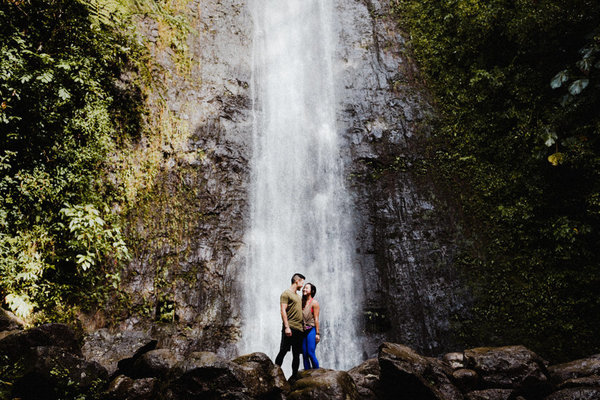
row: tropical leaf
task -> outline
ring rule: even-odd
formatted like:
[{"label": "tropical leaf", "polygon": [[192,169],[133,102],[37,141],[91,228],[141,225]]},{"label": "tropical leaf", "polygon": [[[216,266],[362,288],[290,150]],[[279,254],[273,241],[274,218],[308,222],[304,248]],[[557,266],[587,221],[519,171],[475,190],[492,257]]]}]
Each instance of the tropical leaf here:
[{"label": "tropical leaf", "polygon": [[575,81],[569,86],[569,93],[573,95],[577,95],[581,93],[588,85],[589,83],[589,79],[579,79]]},{"label": "tropical leaf", "polygon": [[18,316],[23,318],[27,318],[33,311],[34,306],[26,295],[21,296],[13,294],[8,294],[5,299],[6,302],[11,310]]},{"label": "tropical leaf", "polygon": [[547,131],[545,139],[545,145],[548,147],[552,146],[556,141],[557,137],[558,138],[556,133],[552,131]]},{"label": "tropical leaf", "polygon": [[48,71],[47,71],[42,74],[36,77],[36,79],[44,83],[48,83],[52,81],[54,77],[52,72]]},{"label": "tropical leaf", "polygon": [[71,98],[71,96],[68,90],[64,88],[60,88],[58,92],[58,96],[63,100],[67,100]]},{"label": "tropical leaf", "polygon": [[577,67],[583,72],[589,72],[592,67],[593,63],[593,59],[591,58],[584,58],[576,63]]},{"label": "tropical leaf", "polygon": [[561,87],[563,83],[565,83],[569,79],[567,70],[563,70],[556,74],[552,79],[550,84],[553,89],[555,89]]},{"label": "tropical leaf", "polygon": [[548,161],[554,166],[558,166],[558,165],[563,163],[565,158],[563,153],[557,152],[549,156],[548,157]]},{"label": "tropical leaf", "polygon": [[77,0],[86,6],[90,11],[90,15],[93,22],[108,25],[113,25],[117,22],[123,20],[123,16],[127,15],[128,9],[126,0]]}]

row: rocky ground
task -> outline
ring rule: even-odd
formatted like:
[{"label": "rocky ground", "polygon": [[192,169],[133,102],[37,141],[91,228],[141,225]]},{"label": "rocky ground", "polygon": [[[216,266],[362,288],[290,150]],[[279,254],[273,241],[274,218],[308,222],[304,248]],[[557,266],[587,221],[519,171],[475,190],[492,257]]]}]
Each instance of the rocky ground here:
[{"label": "rocky ground", "polygon": [[[110,357],[94,354],[102,363],[85,356],[81,348],[82,339],[71,327],[61,324],[48,324],[24,331],[18,320],[3,311],[0,321],[0,398],[31,400],[59,399],[168,400],[191,399],[329,399],[352,400],[396,399],[425,400],[560,400],[587,400],[600,399],[600,355],[552,366],[523,346],[469,349],[459,353],[449,353],[440,358],[426,357],[401,344],[382,343],[377,356],[348,371],[324,369],[302,371],[288,380],[267,355],[258,352],[229,360],[210,352],[194,352],[182,356],[167,348],[158,348],[156,340],[139,338],[136,349],[129,345],[128,350],[106,349]],[[115,362],[116,353],[121,358]]]}]

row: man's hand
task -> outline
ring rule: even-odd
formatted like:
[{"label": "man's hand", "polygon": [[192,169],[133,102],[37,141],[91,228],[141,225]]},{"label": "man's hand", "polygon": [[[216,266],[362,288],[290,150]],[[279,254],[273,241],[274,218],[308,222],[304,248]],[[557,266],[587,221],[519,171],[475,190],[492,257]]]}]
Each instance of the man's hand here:
[{"label": "man's hand", "polygon": [[292,332],[290,327],[286,327],[285,330],[285,335],[289,337],[291,337],[292,336]]},{"label": "man's hand", "polygon": [[320,334],[316,334],[315,338],[315,342],[318,343],[320,342]]}]

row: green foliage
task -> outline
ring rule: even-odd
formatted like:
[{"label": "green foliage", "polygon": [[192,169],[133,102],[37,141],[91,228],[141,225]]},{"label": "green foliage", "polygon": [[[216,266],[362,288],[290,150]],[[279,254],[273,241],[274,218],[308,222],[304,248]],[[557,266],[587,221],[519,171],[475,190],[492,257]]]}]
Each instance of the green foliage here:
[{"label": "green foliage", "polygon": [[[116,261],[127,260],[129,257],[128,250],[121,236],[119,227],[111,228],[107,228],[105,222],[100,216],[99,212],[93,205],[89,204],[84,206],[80,205],[72,207],[66,207],[60,210],[61,214],[68,218],[68,226],[70,233],[74,236],[68,242],[68,248],[76,255],[75,260],[79,267],[84,271],[96,265],[97,262],[105,260],[109,257],[114,256]],[[65,259],[68,261],[74,261],[67,258]],[[59,227],[64,228],[62,224]]]},{"label": "green foliage", "polygon": [[135,21],[138,17],[151,18],[157,23],[158,37],[155,42],[159,49],[169,47],[172,51],[174,61],[180,72],[188,73],[191,67],[191,59],[187,42],[189,33],[194,32],[189,19],[185,15],[191,0],[77,0],[89,9],[91,21],[98,25],[115,26],[122,30],[129,30],[135,35],[135,29],[131,29],[131,25],[127,26],[131,22]]},{"label": "green foliage", "polygon": [[117,285],[119,265],[129,256],[117,225],[117,217],[111,214],[108,207],[116,193],[104,177],[107,157],[122,143],[139,134],[141,127],[141,97],[137,87],[116,82],[125,70],[132,70],[131,57],[139,53],[138,47],[129,39],[103,23],[103,18],[90,12],[89,8],[74,0],[17,0],[3,3],[0,9],[0,52],[4,55],[0,60],[0,238],[0,295],[14,311],[23,317],[39,310],[39,318],[68,318],[76,309],[96,306],[106,301],[108,289]]},{"label": "green foliage", "polygon": [[79,383],[74,379],[73,374],[66,366],[58,365],[50,370],[51,379],[57,383],[53,388],[54,393],[56,398],[63,400],[100,400],[106,398],[104,391],[106,384],[106,382],[100,379],[93,380],[89,386],[89,387],[82,388]]},{"label": "green foliage", "polygon": [[433,90],[439,117],[435,122],[435,135],[431,142],[431,160],[440,183],[460,207],[467,236],[458,264],[472,285],[475,300],[471,315],[458,319],[459,332],[466,345],[523,343],[554,360],[568,359],[600,350],[600,303],[596,295],[600,277],[600,269],[595,251],[600,240],[600,224],[598,202],[600,195],[600,148],[600,91],[598,87],[598,72],[600,3],[589,0],[564,1],[558,0],[439,0],[433,1],[393,0],[393,8],[399,21],[410,33],[412,50],[429,85]]}]

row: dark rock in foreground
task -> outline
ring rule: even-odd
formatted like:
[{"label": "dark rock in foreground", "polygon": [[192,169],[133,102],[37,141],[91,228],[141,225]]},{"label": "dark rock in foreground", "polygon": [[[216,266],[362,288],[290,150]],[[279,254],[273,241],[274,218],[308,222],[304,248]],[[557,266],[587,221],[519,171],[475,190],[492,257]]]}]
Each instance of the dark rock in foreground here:
[{"label": "dark rock in foreground", "polygon": [[600,375],[600,353],[587,358],[574,361],[549,367],[548,369],[551,379],[555,384],[559,384],[567,380],[583,378],[595,375]]},{"label": "dark rock in foreground", "polygon": [[556,392],[545,398],[545,400],[600,400],[600,387],[594,387],[590,388],[586,387],[580,388],[573,388],[561,390]]},{"label": "dark rock in foreground", "polygon": [[167,390],[167,399],[190,399],[194,398],[211,399],[284,399],[284,393],[289,392],[289,385],[285,379],[282,370],[277,366],[263,353],[254,353],[237,358],[232,361],[224,359],[213,353],[207,352],[196,352],[175,366],[172,370],[173,379]]},{"label": "dark rock in foreground", "polygon": [[0,332],[9,332],[23,329],[24,323],[16,316],[12,313],[4,309],[0,308]]},{"label": "dark rock in foreground", "polygon": [[427,399],[436,400],[463,400],[463,395],[452,383],[448,377],[453,372],[439,360],[421,356],[408,347],[402,345],[390,343],[384,343],[380,348],[378,357],[381,370],[381,385],[386,396],[390,398],[413,400]]},{"label": "dark rock in foreground", "polygon": [[82,352],[88,360],[97,361],[105,367],[110,375],[115,374],[118,368],[118,363],[124,359],[131,358],[142,348],[153,340],[148,333],[140,331],[126,331],[113,334],[106,329],[100,329],[92,334],[88,335],[82,348]]},{"label": "dark rock in foreground", "polygon": [[[446,400],[600,400],[600,355],[549,367],[544,360],[523,346],[469,349],[461,353],[449,353],[440,358],[424,357],[405,345],[385,343],[380,346],[378,357],[368,360],[346,372],[324,369],[301,371],[287,382],[280,367],[276,366],[265,353],[252,353],[229,360],[211,352],[195,352],[183,357],[173,349],[157,348],[157,342],[145,336],[126,342],[125,349],[110,349],[111,357],[100,357],[106,365],[84,357],[79,346],[80,339],[70,327],[60,324],[48,324],[33,329],[0,331],[0,399],[44,400],[73,399],[142,400],[234,399],[241,400]],[[110,378],[106,366],[117,370]],[[117,361],[114,354],[127,354]]]},{"label": "dark rock in foreground", "polygon": [[507,346],[495,348],[478,348],[466,350],[464,354],[467,366],[477,372],[480,377],[483,388],[490,389],[514,389],[520,394],[530,397],[540,397],[551,392],[552,388],[548,378],[545,363],[538,355],[522,346]]},{"label": "dark rock in foreground", "polygon": [[466,397],[467,400],[509,400],[514,391],[510,389],[487,389],[485,390],[481,390],[469,392]]},{"label": "dark rock in foreground", "polygon": [[358,400],[360,397],[355,383],[349,374],[344,371],[338,371],[326,369],[314,369],[301,371],[292,380],[291,392],[287,398],[291,400]]},{"label": "dark rock in foreground", "polygon": [[82,356],[79,344],[79,338],[72,328],[63,324],[47,324],[24,331],[18,331],[3,338],[0,342],[0,354],[6,356],[10,360],[15,362],[29,352],[31,348],[39,346],[53,346],[60,347],[78,356]]},{"label": "dark rock in foreground", "polygon": [[257,352],[239,357],[232,361],[240,367],[243,372],[242,379],[250,395],[256,398],[273,399],[280,399],[284,393],[289,393],[290,389],[290,385],[286,379],[281,369],[273,363],[266,354]]},{"label": "dark rock in foreground", "polygon": [[133,379],[124,375],[120,375],[112,381],[106,393],[107,400],[150,400],[158,398],[157,387],[157,379],[153,378]]},{"label": "dark rock in foreground", "polygon": [[145,344],[135,351],[135,352],[131,357],[125,358],[117,362],[117,369],[116,374],[121,374],[132,377],[144,377],[142,374],[141,376],[137,373],[137,369],[134,367],[136,363],[141,358],[147,353],[155,349],[157,345],[157,340],[148,340]]},{"label": "dark rock in foreground", "polygon": [[137,378],[162,377],[162,378],[167,377],[173,367],[183,360],[168,349],[155,349],[144,353],[137,357],[133,363],[130,376]]},{"label": "dark rock in foreground", "polygon": [[244,394],[243,398],[249,398],[244,393],[244,386],[241,379],[241,368],[234,363],[209,352],[195,352],[174,367],[172,371],[173,380],[169,385],[166,398],[171,399],[190,399],[194,398],[211,399],[218,399],[231,397],[232,393],[237,393]]},{"label": "dark rock in foreground", "polygon": [[362,400],[370,400],[377,399],[381,391],[380,384],[380,368],[378,359],[374,358],[366,361],[348,371],[349,374],[356,384],[358,392]]}]

